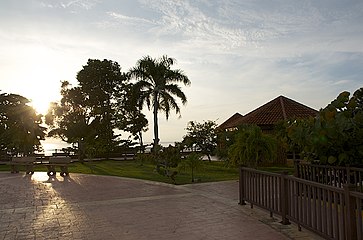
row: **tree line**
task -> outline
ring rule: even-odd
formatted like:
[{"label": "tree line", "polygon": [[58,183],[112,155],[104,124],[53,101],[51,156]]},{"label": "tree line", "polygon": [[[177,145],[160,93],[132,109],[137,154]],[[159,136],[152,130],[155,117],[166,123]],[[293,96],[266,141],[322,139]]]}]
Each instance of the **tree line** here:
[{"label": "tree line", "polygon": [[171,69],[176,60],[165,55],[158,59],[147,56],[137,61],[136,66],[126,72],[122,72],[120,66],[117,62],[110,60],[89,59],[86,65],[76,74],[77,85],[73,86],[67,81],[61,81],[61,100],[57,102],[52,102],[48,112],[45,116],[45,122],[48,126],[48,130],[42,126],[42,116],[36,113],[34,109],[27,105],[29,100],[19,95],[4,93],[0,95],[1,120],[0,131],[1,151],[16,154],[29,155],[41,148],[40,140],[44,139],[46,135],[60,138],[64,141],[73,145],[77,150],[80,157],[105,153],[114,151],[121,146],[126,146],[131,143],[131,139],[122,140],[115,130],[121,130],[130,133],[133,140],[138,140],[142,150],[143,146],[142,133],[148,129],[148,121],[142,111],[144,106],[153,111],[154,131],[153,147],[159,145],[158,113],[163,112],[168,120],[172,109],[178,114],[180,110],[179,99],[182,105],[187,103],[187,99],[179,84],[189,86],[191,82],[181,69]]},{"label": "tree line", "polygon": [[[148,129],[149,121],[142,112],[145,107],[153,112],[154,139],[153,144],[155,153],[160,154],[158,120],[158,113],[163,112],[168,120],[172,109],[176,114],[180,113],[180,103],[184,104],[188,101],[180,85],[189,86],[191,82],[181,69],[171,69],[176,62],[173,58],[165,56],[157,59],[147,56],[137,61],[136,66],[123,73],[119,64],[111,60],[89,59],[76,76],[77,83],[74,87],[67,81],[61,81],[61,100],[52,103],[44,119],[48,129],[43,126],[42,116],[28,105],[29,100],[20,95],[4,93],[0,94],[0,151],[6,153],[28,155],[41,150],[40,140],[48,136],[58,137],[74,146],[73,151],[77,151],[80,158],[118,151],[130,147],[135,140],[139,142],[140,150],[144,149],[142,134]],[[351,97],[349,92],[343,92],[327,106],[319,111],[316,117],[308,119],[293,119],[277,124],[274,134],[264,134],[258,126],[240,126],[237,131],[231,132],[218,131],[216,122],[210,120],[202,122],[190,121],[186,128],[187,132],[182,142],[177,144],[178,151],[186,148],[193,151],[197,151],[209,157],[214,154],[224,157],[233,165],[243,164],[255,167],[261,163],[276,158],[277,146],[297,154],[308,160],[317,160],[321,163],[338,165],[351,164],[362,164],[363,152],[363,88],[359,88]],[[171,158],[169,152],[173,153],[177,151],[163,149],[167,157],[159,156],[159,169],[164,168],[168,169],[175,163],[169,163]],[[116,129],[131,133],[130,139],[121,139]]]}]

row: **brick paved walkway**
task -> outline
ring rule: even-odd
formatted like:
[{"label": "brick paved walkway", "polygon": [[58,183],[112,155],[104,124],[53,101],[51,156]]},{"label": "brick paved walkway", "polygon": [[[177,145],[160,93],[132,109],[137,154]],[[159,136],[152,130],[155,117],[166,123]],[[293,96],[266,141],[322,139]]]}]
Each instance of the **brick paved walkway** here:
[{"label": "brick paved walkway", "polygon": [[[239,206],[237,202],[238,190],[236,181],[177,186],[132,179],[104,176],[73,174],[68,178],[58,177],[49,179],[46,173],[36,173],[32,176],[20,174],[0,173],[0,239],[152,239],[219,239],[288,239],[286,235],[301,239],[299,235],[294,235],[293,231],[287,228],[278,229],[264,223],[263,219],[257,219],[255,213],[245,206]],[[268,219],[268,214],[264,213],[264,217]]]}]

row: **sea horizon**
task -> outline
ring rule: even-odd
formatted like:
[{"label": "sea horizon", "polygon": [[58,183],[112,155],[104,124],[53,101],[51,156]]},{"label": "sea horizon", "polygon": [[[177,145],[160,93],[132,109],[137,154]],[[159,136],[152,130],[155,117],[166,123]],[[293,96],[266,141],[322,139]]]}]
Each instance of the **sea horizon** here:
[{"label": "sea horizon", "polygon": [[[43,151],[38,152],[47,156],[51,156],[53,153],[62,152],[63,147],[64,148],[71,147],[72,145],[59,139],[53,138],[48,138],[50,139],[42,140],[41,142],[43,149]],[[170,142],[172,141],[161,141],[160,144],[161,146],[166,147],[170,145],[174,146],[176,141]],[[143,143],[145,144],[143,145],[148,145],[152,144],[152,142],[148,141],[147,141]]]}]

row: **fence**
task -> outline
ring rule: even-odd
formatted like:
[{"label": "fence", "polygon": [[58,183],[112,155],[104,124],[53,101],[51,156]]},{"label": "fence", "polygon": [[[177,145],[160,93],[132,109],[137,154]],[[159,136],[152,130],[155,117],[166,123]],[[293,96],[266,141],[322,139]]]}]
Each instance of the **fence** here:
[{"label": "fence", "polygon": [[342,188],[344,184],[352,184],[356,186],[356,191],[363,192],[363,168],[348,167],[350,166],[345,167],[341,167],[321,165],[317,165],[306,163],[301,163],[298,161],[294,161],[295,173],[296,177],[316,182],[328,185],[337,187]]},{"label": "fence", "polygon": [[250,203],[252,208],[254,204],[269,211],[272,216],[275,213],[282,216],[282,224],[288,224],[292,221],[298,224],[299,228],[304,227],[315,232],[326,239],[362,239],[363,232],[362,213],[362,209],[363,193],[354,191],[355,185],[346,185],[342,188],[335,187],[302,179],[284,174],[279,174],[264,172],[252,169],[240,167],[240,204]]}]

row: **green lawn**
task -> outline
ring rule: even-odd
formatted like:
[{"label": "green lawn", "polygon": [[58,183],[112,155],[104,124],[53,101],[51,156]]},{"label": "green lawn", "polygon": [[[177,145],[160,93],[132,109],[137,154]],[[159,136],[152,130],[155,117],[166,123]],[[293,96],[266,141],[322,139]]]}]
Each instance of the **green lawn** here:
[{"label": "green lawn", "polygon": [[[155,165],[148,163],[141,164],[136,161],[125,161],[103,160],[101,161],[86,162],[83,164],[76,162],[70,164],[69,169],[70,173],[77,173],[101,175],[107,175],[142,179],[167,183],[172,183],[172,180],[155,172]],[[204,166],[202,170],[196,172],[194,176],[197,182],[211,182],[229,180],[238,180],[238,168],[234,167],[226,167],[224,162],[213,162],[203,161]],[[175,178],[178,185],[187,184],[191,183],[191,176],[190,171],[182,172],[179,171]],[[259,170],[271,172],[278,172],[287,171],[292,175],[293,169],[288,167],[260,167]],[[10,166],[6,165],[0,165],[0,171],[10,171]],[[47,171],[46,167],[39,165],[35,167],[35,171]]]},{"label": "green lawn", "polygon": [[[155,165],[148,163],[141,164],[136,161],[122,161],[104,160],[102,161],[86,162],[83,164],[77,162],[70,165],[69,168],[69,173],[77,173],[101,175],[107,175],[142,179],[167,183],[172,183],[172,180],[155,172]],[[206,162],[205,160],[203,170],[195,172],[195,179],[199,179],[202,182],[209,182],[238,179],[238,169],[225,167],[224,162]],[[175,177],[177,185],[191,183],[191,176],[189,172],[179,172]],[[10,167],[6,165],[0,165],[0,171],[10,171]],[[34,171],[46,171],[45,166],[36,166]]]}]

